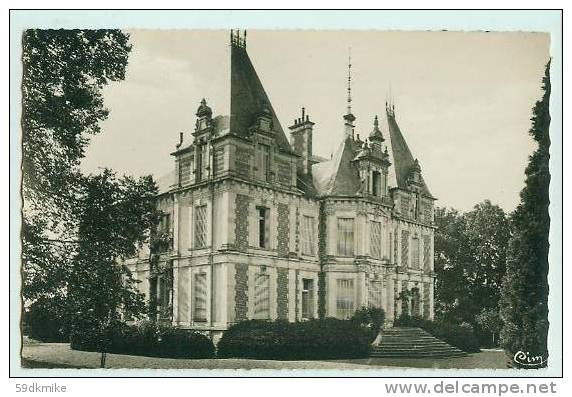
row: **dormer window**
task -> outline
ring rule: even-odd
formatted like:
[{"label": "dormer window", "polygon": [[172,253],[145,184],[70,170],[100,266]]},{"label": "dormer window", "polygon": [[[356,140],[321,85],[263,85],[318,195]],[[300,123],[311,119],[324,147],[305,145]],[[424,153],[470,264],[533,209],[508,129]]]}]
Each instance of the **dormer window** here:
[{"label": "dormer window", "polygon": [[257,179],[264,181],[268,181],[269,172],[270,166],[270,146],[262,144],[258,144],[256,156],[257,164]]},{"label": "dormer window", "polygon": [[199,182],[203,180],[205,175],[204,174],[208,160],[207,150],[207,146],[204,142],[197,147],[195,166],[195,182]]},{"label": "dormer window", "polygon": [[271,120],[267,118],[261,118],[260,123],[260,129],[265,132],[270,132],[272,129]]}]

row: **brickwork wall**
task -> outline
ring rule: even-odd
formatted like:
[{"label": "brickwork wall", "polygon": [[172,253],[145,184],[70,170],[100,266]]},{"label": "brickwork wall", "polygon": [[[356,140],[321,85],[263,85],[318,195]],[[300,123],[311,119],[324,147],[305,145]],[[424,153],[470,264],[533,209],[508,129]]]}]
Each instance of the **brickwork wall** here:
[{"label": "brickwork wall", "polygon": [[[325,205],[322,201],[319,205],[318,235],[318,254],[321,267],[327,260],[327,249],[326,242],[328,237],[327,230],[327,219]],[[325,319],[326,315],[326,273],[320,270],[318,282],[318,315],[319,319]]]},{"label": "brickwork wall", "polygon": [[235,248],[239,251],[245,252],[248,248],[248,223],[249,205],[250,199],[247,195],[237,194],[235,200]]},{"label": "brickwork wall", "polygon": [[424,235],[423,238],[423,267],[425,272],[429,272],[431,270],[430,268],[431,264],[430,260],[431,252],[431,240],[429,235]]},{"label": "brickwork wall", "polygon": [[289,252],[289,239],[290,231],[289,212],[289,208],[287,204],[279,203],[277,208],[278,210],[277,246],[278,255],[287,256]]},{"label": "brickwork wall", "polygon": [[424,283],[423,286],[423,318],[425,319],[429,319],[430,313],[430,283]]},{"label": "brickwork wall", "polygon": [[277,268],[277,315],[278,319],[288,320],[288,311],[289,307],[288,298],[288,287],[289,283],[288,274],[288,268]]},{"label": "brickwork wall", "polygon": [[408,261],[409,257],[409,231],[403,230],[401,236],[401,266],[406,267],[406,269],[409,265]]},{"label": "brickwork wall", "polygon": [[248,307],[248,265],[244,264],[236,264],[235,267],[236,270],[235,275],[235,321],[241,321],[247,319]]}]

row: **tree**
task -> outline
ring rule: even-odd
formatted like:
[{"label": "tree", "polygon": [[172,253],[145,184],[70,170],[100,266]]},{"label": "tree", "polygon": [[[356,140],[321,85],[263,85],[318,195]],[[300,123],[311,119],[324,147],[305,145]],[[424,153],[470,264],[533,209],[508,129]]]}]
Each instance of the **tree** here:
[{"label": "tree", "polygon": [[71,215],[81,188],[81,173],[77,170],[90,136],[100,132],[100,122],[108,117],[108,112],[103,103],[102,88],[111,81],[124,80],[130,49],[129,36],[119,30],[47,30],[31,29],[24,32],[22,38],[23,51],[22,100],[22,192],[23,200],[22,223],[23,295],[28,302],[40,300],[48,307],[59,309],[67,291],[67,279],[76,250],[75,243],[77,224],[75,218]]},{"label": "tree", "polygon": [[507,244],[511,234],[508,219],[503,209],[487,200],[474,206],[472,211],[462,214],[455,210],[437,209],[435,215],[437,230],[435,236],[435,269],[437,276],[435,294],[437,316],[445,320],[456,323],[467,322],[476,326],[476,317],[484,309],[496,309],[500,300],[499,290],[504,275]]},{"label": "tree", "polygon": [[[69,317],[72,321],[72,337],[83,332],[99,330],[99,337],[103,343],[107,331],[124,316],[128,318],[140,318],[146,313],[143,295],[137,291],[136,282],[126,266],[122,264],[124,259],[135,257],[142,244],[148,242],[150,230],[156,225],[157,217],[155,198],[158,191],[156,184],[150,176],[144,177],[137,180],[131,177],[118,178],[111,170],[105,168],[101,174],[86,177],[83,184],[84,188],[75,212],[78,219],[78,252],[74,260],[69,282],[68,305]],[[105,345],[100,346],[105,350]]]},{"label": "tree", "polygon": [[476,317],[476,322],[480,328],[482,330],[489,333],[492,337],[492,346],[496,346],[497,342],[497,338],[496,337],[499,333],[502,327],[502,320],[498,309],[488,309],[484,308]]},{"label": "tree", "polygon": [[521,200],[512,217],[513,236],[510,241],[507,259],[506,272],[502,288],[501,313],[504,323],[501,333],[501,343],[510,355],[521,351],[532,356],[541,356],[545,365],[548,354],[547,348],[548,320],[548,308],[547,304],[549,288],[547,278],[549,265],[548,261],[550,220],[548,211],[550,175],[549,170],[549,152],[550,144],[549,127],[550,123],[549,102],[551,89],[549,72],[550,61],[546,66],[542,83],[544,92],[541,100],[537,101],[533,109],[532,126],[529,133],[538,145],[536,149],[529,158],[529,162],[525,170],[525,185],[520,194]]},{"label": "tree", "polygon": [[463,265],[469,260],[467,256],[465,231],[466,227],[464,216],[454,209],[435,208],[435,222],[436,228],[434,240],[434,266],[436,275],[435,286],[435,312],[438,318],[451,322],[461,322],[462,314],[462,309],[460,301],[465,295],[466,291],[463,278]]},{"label": "tree", "polygon": [[[505,212],[498,206],[492,204],[489,200],[476,204],[473,210],[465,214],[466,224],[466,235],[467,249],[472,257],[466,263],[464,271],[464,277],[470,286],[468,293],[471,306],[466,308],[474,319],[482,309],[497,309],[500,298],[500,290],[505,272],[506,254],[509,239],[511,234],[509,221]],[[473,325],[475,321],[470,321]]]}]

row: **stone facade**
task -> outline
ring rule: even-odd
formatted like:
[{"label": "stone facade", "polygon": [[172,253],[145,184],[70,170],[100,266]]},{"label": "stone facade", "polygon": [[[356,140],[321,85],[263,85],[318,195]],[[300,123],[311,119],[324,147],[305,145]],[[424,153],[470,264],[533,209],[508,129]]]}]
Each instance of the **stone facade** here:
[{"label": "stone facade", "polygon": [[[206,331],[216,338],[233,323],[252,318],[295,321],[329,317],[347,318],[361,306],[376,305],[385,309],[388,325],[401,314],[417,314],[426,318],[433,318],[433,199],[422,177],[418,161],[414,160],[396,123],[393,106],[386,107],[385,127],[376,116],[373,130],[365,142],[354,136],[354,117],[350,110],[343,116],[345,135],[336,154],[329,160],[317,158],[312,152],[313,123],[304,109],[290,128],[290,141],[286,136],[246,52],[245,44],[233,37],[231,48],[231,116],[215,116],[204,100],[198,108],[194,132],[184,136],[172,154],[175,160],[174,171],[162,186],[156,203],[164,215],[160,228],[171,237],[171,246],[160,257],[158,269],[150,269],[148,249],[126,263],[140,281],[139,289],[163,308],[170,306],[171,318],[165,319],[178,327]],[[152,287],[168,274],[171,280],[159,295]],[[385,145],[384,134],[388,134],[392,144]]]}]

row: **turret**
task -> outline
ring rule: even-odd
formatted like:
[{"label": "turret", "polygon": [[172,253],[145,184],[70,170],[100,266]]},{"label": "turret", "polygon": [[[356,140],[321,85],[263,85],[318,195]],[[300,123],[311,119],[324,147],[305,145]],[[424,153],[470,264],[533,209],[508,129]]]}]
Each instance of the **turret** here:
[{"label": "turret", "polygon": [[378,116],[376,115],[374,120],[374,124],[372,132],[370,133],[369,140],[372,144],[372,149],[374,153],[378,155],[382,153],[382,144],[385,140],[379,127],[379,125]]}]

